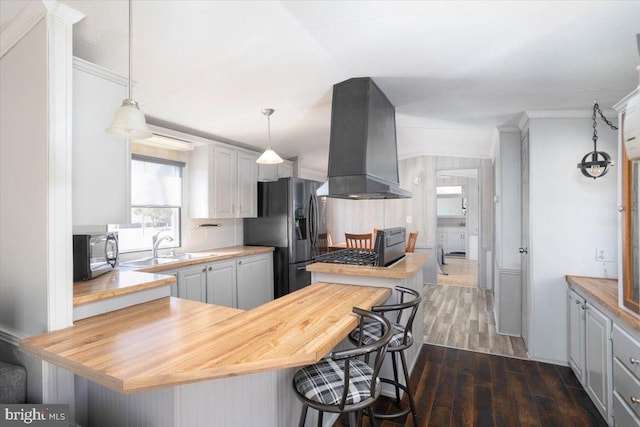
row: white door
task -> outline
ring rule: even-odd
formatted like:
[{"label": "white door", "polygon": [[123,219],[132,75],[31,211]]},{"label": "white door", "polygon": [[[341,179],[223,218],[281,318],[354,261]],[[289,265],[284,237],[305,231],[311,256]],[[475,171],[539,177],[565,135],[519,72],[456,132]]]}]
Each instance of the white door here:
[{"label": "white door", "polygon": [[585,330],[585,300],[573,291],[569,289],[568,296],[569,346],[569,364],[579,381],[584,384],[585,378],[584,374],[585,356],[585,346],[584,342]]},{"label": "white door", "polygon": [[236,260],[227,260],[209,264],[207,268],[207,278],[206,303],[213,304],[229,307],[237,307],[236,284]]},{"label": "white door", "polygon": [[609,334],[611,330],[611,320],[594,307],[587,303],[585,317],[585,370],[586,378],[585,389],[604,418],[608,419],[608,411],[611,400],[610,395],[610,388],[612,356],[612,345],[609,339]]},{"label": "white door", "polygon": [[237,260],[237,308],[245,310],[249,310],[272,300],[273,300],[273,285],[272,254],[270,254],[248,257]]},{"label": "white door", "polygon": [[257,216],[257,181],[258,165],[256,161],[259,156],[239,151],[237,158],[238,204],[238,217],[244,218]]},{"label": "white door", "polygon": [[522,318],[521,320],[522,330],[521,334],[526,348],[529,349],[529,309],[530,293],[528,277],[529,271],[529,258],[528,254],[529,242],[529,134],[527,130],[521,142],[521,245],[520,249],[522,298]]},{"label": "white door", "polygon": [[182,269],[178,271],[178,297],[195,301],[205,302],[206,298],[205,296],[206,292],[206,268],[203,266],[198,266],[196,267]]},{"label": "white door", "polygon": [[214,197],[215,215],[216,218],[231,218],[236,216],[237,209],[236,202],[237,193],[236,184],[236,151],[224,147],[216,146],[214,150],[214,157],[213,161],[214,169],[214,182],[212,183],[215,195]]}]

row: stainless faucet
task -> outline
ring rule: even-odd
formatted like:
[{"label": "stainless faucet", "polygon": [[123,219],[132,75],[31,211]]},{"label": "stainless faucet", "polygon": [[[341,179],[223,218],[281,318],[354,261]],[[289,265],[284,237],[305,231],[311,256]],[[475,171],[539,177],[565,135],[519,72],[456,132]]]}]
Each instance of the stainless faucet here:
[{"label": "stainless faucet", "polygon": [[161,231],[154,235],[152,239],[153,243],[152,250],[152,255],[153,259],[158,257],[157,251],[158,253],[158,248],[161,242],[165,241],[165,240],[170,242],[174,240],[170,235],[164,235],[160,237],[160,236],[163,232]]}]

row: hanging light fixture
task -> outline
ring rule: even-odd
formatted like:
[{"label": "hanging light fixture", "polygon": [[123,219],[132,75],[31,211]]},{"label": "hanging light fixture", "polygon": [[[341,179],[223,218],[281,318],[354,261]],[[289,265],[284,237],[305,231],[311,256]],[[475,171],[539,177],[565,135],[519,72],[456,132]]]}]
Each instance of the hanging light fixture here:
[{"label": "hanging light fixture", "polygon": [[263,153],[255,162],[259,164],[271,165],[276,164],[283,163],[283,159],[273,150],[271,146],[270,125],[270,116],[274,113],[274,109],[266,108],[261,111],[267,117],[268,125],[268,147]]},{"label": "hanging light fixture", "polygon": [[611,123],[604,115],[597,102],[594,102],[593,109],[592,120],[593,134],[592,138],[594,146],[594,150],[585,155],[577,166],[581,171],[584,176],[595,179],[603,176],[609,171],[609,166],[614,166],[610,156],[605,152],[597,150],[597,141],[598,137],[597,132],[596,112],[600,115],[601,119],[614,130],[619,129]]},{"label": "hanging light fixture", "polygon": [[131,81],[132,77],[132,0],[129,0],[129,18],[128,35],[129,41],[128,50],[128,97],[122,101],[122,105],[116,110],[113,121],[110,126],[105,131],[115,137],[142,139],[153,137],[153,133],[148,129],[144,114],[139,108],[138,103],[131,97],[132,87]]}]

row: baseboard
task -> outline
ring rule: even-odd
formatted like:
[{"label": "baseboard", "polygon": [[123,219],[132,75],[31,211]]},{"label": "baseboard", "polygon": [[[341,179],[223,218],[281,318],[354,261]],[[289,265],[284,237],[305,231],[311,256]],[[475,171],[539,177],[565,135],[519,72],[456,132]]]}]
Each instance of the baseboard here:
[{"label": "baseboard", "polygon": [[18,348],[19,343],[21,339],[26,338],[16,331],[6,328],[0,327],[0,340],[5,342]]}]

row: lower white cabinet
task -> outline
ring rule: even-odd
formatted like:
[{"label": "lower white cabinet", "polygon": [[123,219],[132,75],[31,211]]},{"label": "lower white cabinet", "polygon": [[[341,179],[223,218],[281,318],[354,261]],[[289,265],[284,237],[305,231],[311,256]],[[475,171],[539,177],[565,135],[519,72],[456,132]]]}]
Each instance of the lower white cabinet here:
[{"label": "lower white cabinet", "polygon": [[613,384],[614,391],[613,396],[614,415],[616,424],[618,426],[640,427],[640,342],[630,334],[622,329],[618,325],[614,325],[612,334],[613,340],[613,373],[614,377]]},{"label": "lower white cabinet", "polygon": [[177,278],[177,287],[172,289],[171,295],[186,299],[246,310],[252,309],[274,299],[273,280],[273,254],[269,253],[260,254],[192,266],[179,269],[175,272],[163,272],[163,274],[175,274]]},{"label": "lower white cabinet", "polygon": [[569,354],[569,364],[580,382],[598,410],[609,425],[613,425],[613,361],[612,320],[581,295],[569,289],[568,294],[568,312],[569,334],[568,340]]},{"label": "lower white cabinet", "polygon": [[604,418],[608,421],[612,400],[612,343],[610,339],[612,324],[610,319],[592,305],[587,302],[585,312],[585,389]]},{"label": "lower white cabinet", "polygon": [[212,263],[207,265],[206,289],[206,303],[230,307],[237,307],[236,277],[236,259],[223,261]]},{"label": "lower white cabinet", "polygon": [[237,259],[237,308],[245,310],[248,310],[270,301],[274,299],[273,278],[273,271],[272,254],[269,252],[268,256],[258,255]]},{"label": "lower white cabinet", "polygon": [[203,302],[206,300],[206,269],[204,265],[197,265],[197,266],[185,268],[178,270],[177,283],[178,281],[178,297],[180,298]]},{"label": "lower white cabinet", "polygon": [[585,334],[585,315],[586,301],[582,297],[572,290],[569,290],[568,294],[569,332],[569,339],[568,343],[569,349],[569,364],[574,373],[581,383],[585,383],[585,346],[584,342]]}]

